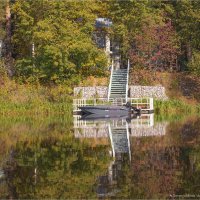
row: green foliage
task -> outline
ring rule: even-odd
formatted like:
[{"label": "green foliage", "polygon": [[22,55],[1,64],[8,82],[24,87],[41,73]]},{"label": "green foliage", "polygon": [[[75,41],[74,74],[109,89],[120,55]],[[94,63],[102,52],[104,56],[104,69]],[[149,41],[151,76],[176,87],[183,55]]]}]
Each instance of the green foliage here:
[{"label": "green foliage", "polygon": [[1,0],[0,7],[0,40],[4,39],[5,33],[5,9],[6,1],[4,0],[2,2]]},{"label": "green foliage", "polygon": [[[105,17],[109,18],[113,21],[113,25],[111,29],[104,29],[105,32],[110,32],[111,38],[120,43],[120,52],[122,56],[122,60],[126,60],[131,50],[136,48],[137,37],[140,37],[143,45],[142,48],[149,47],[145,43],[144,27],[150,33],[152,25],[162,27],[164,33],[156,34],[157,28],[153,35],[149,40],[155,52],[162,52],[158,54],[162,58],[164,53],[166,58],[164,61],[165,65],[179,66],[186,63],[191,60],[193,54],[197,61],[196,51],[200,48],[199,29],[199,21],[200,5],[197,1],[187,0],[180,1],[146,0],[142,1],[134,0],[120,1],[116,0],[108,1],[101,1],[97,0],[91,1],[74,1],[62,0],[58,1],[40,0],[29,1],[25,0],[20,0],[16,1],[10,1],[12,17],[12,47],[8,55],[12,55],[15,60],[15,72],[19,80],[24,82],[59,83],[71,84],[69,80],[72,82],[80,81],[89,76],[105,76],[105,72],[108,65],[107,57],[103,51],[97,48],[91,37],[95,31],[95,19],[98,17]],[[6,1],[2,1],[0,8],[0,40],[5,38],[5,15]],[[177,40],[181,42],[181,56],[178,54],[178,61],[170,56],[167,57],[170,48],[176,49]],[[162,25],[171,22],[176,32],[168,30]],[[35,46],[35,52],[33,56],[32,47],[33,43]],[[165,52],[159,50],[156,46],[164,48]],[[151,62],[151,59],[146,56],[147,62]],[[157,36],[156,44],[152,37],[156,38],[153,36]],[[161,36],[169,35],[161,40]],[[192,66],[191,69],[196,68],[196,67]],[[173,51],[171,54],[175,55]]]},{"label": "green foliage", "polygon": [[196,75],[200,76],[200,53],[199,51],[195,51],[194,53],[193,51],[193,55],[192,60],[188,63],[188,67],[191,72]]},{"label": "green foliage", "polygon": [[136,34],[140,32],[142,23],[143,23],[143,19],[148,15],[149,9],[147,6],[148,1],[127,0],[129,1],[109,1],[109,6],[108,11],[109,9],[109,14],[113,20],[114,26],[113,31],[115,39],[116,38],[120,41],[122,49],[121,50],[124,56],[126,55],[131,45]]},{"label": "green foliage", "polygon": [[179,33],[182,37],[182,39],[192,43],[193,46],[195,47],[199,47],[200,43],[199,36],[199,29],[197,28],[200,18],[199,19],[200,8],[199,4],[197,1],[185,0],[183,1],[176,1],[174,8],[175,8],[174,17],[174,18],[176,21],[177,29]]},{"label": "green foliage", "polygon": [[5,61],[2,59],[0,59],[0,76],[1,78],[5,78],[7,75],[6,66],[5,65]]},{"label": "green foliage", "polygon": [[[28,1],[20,0],[13,4],[13,11],[16,17],[15,23],[17,28],[14,33],[13,40],[16,47],[17,59],[16,70],[18,77],[23,77],[24,81],[26,78],[33,80],[37,77],[37,79],[43,82],[47,82],[62,83],[75,76],[102,75],[108,65],[106,56],[104,52],[98,49],[92,41],[91,34],[94,28],[94,23],[96,16],[94,12],[97,8],[97,4],[94,2],[90,3],[86,1],[80,2],[70,2],[65,0],[59,1]],[[31,58],[31,49],[33,42],[35,46],[35,53],[34,58]],[[45,10],[43,9],[45,5]]]}]

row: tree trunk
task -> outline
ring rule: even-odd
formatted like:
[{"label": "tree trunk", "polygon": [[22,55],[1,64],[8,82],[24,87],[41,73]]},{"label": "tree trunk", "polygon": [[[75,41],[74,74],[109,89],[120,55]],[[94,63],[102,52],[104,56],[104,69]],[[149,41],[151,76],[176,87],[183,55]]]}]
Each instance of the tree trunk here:
[{"label": "tree trunk", "polygon": [[178,64],[180,65],[180,71],[185,71],[187,68],[187,64],[192,58],[192,49],[190,43],[191,42],[182,42],[181,45],[181,55],[179,56],[179,60]]},{"label": "tree trunk", "polygon": [[189,42],[187,42],[186,47],[187,61],[190,62],[192,58],[192,50],[191,43]]},{"label": "tree trunk", "polygon": [[5,46],[5,59],[7,71],[9,76],[12,76],[13,74],[13,64],[12,51],[11,36],[12,36],[11,31],[11,15],[10,4],[10,0],[6,0],[6,29]]}]

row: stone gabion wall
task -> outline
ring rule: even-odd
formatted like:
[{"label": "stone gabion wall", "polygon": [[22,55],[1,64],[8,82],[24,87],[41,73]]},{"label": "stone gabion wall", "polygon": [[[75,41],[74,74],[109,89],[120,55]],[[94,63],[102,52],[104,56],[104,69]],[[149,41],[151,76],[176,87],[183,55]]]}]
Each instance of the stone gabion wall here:
[{"label": "stone gabion wall", "polygon": [[[156,99],[163,100],[167,100],[168,98],[165,92],[165,88],[161,86],[129,86],[129,97],[136,98],[148,97],[152,97]],[[79,98],[107,98],[108,91],[108,87],[106,86],[97,86],[95,87],[78,87],[74,88],[74,95]]]},{"label": "stone gabion wall", "polygon": [[76,97],[85,98],[107,98],[108,91],[108,87],[106,86],[98,86],[94,87],[78,87],[74,88],[74,94]]},{"label": "stone gabion wall", "polygon": [[129,87],[130,91],[130,97],[134,98],[149,97],[150,97],[161,100],[167,100],[168,98],[165,92],[165,88],[161,86],[131,86]]}]

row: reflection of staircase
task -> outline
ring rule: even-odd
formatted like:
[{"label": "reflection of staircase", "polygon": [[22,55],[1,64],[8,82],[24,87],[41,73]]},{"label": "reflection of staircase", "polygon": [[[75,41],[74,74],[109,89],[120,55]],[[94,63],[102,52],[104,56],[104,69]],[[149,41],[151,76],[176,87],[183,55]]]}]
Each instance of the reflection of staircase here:
[{"label": "reflection of staircase", "polygon": [[113,70],[113,71],[110,84],[111,84],[110,87],[110,93],[109,98],[126,98],[126,88],[128,75],[126,74],[128,74],[128,70],[126,69],[116,69],[118,70]]},{"label": "reflection of staircase", "polygon": [[130,155],[130,148],[129,131],[128,124],[126,123],[127,124],[123,127],[118,128],[114,128],[110,126],[109,127],[109,135],[111,142],[113,157],[116,157],[116,155],[123,154],[128,154],[130,159],[131,159]]},{"label": "reflection of staircase", "polygon": [[128,143],[127,132],[126,128],[122,129],[112,129],[112,136],[114,147],[115,152],[120,153],[128,153],[129,151]]},{"label": "reflection of staircase", "polygon": [[5,175],[4,171],[1,167],[0,170],[0,181],[2,177],[3,178]]}]

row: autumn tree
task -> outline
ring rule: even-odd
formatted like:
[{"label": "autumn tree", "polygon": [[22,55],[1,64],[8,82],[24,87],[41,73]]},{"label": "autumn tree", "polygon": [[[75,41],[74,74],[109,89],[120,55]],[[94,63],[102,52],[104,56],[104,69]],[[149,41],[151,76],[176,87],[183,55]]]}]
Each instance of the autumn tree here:
[{"label": "autumn tree", "polygon": [[2,73],[2,69],[6,74],[12,75],[12,69],[13,63],[12,52],[11,33],[11,18],[10,5],[10,1],[8,0],[4,1],[3,0],[0,4],[0,65],[1,71]]},{"label": "autumn tree", "polygon": [[144,24],[140,33],[137,34],[134,39],[135,40],[132,44],[132,49],[130,50],[130,54],[131,60],[133,64],[140,67],[144,67],[149,69],[160,70],[178,70],[178,63],[177,61],[179,53],[179,43],[175,32],[170,20],[167,22],[163,22],[159,24],[157,24],[154,22],[149,23],[149,22]]},{"label": "autumn tree", "polygon": [[150,1],[153,8],[153,9],[162,10],[169,19],[171,19],[173,25],[179,37],[181,45],[181,56],[179,56],[179,61],[181,69],[182,70],[190,69],[190,61],[191,63],[192,61],[194,65],[194,60],[196,60],[196,58],[193,59],[193,55],[195,54],[195,58],[200,47],[200,43],[199,34],[200,34],[199,27],[200,20],[199,16],[200,12],[200,6],[199,1],[188,0],[176,1],[167,0],[163,1],[164,0],[160,0],[158,1]]}]

